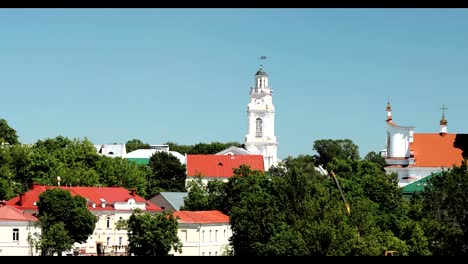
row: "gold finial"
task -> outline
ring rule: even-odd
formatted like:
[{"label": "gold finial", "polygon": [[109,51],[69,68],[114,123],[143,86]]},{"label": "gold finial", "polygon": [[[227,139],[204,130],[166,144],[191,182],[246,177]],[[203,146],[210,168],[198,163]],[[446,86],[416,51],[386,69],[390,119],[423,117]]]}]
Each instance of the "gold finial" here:
[{"label": "gold finial", "polygon": [[442,108],[441,108],[443,113],[442,118],[440,122],[441,125],[445,125],[447,124],[447,120],[445,118],[445,110],[449,109],[445,107],[445,106],[444,104]]}]

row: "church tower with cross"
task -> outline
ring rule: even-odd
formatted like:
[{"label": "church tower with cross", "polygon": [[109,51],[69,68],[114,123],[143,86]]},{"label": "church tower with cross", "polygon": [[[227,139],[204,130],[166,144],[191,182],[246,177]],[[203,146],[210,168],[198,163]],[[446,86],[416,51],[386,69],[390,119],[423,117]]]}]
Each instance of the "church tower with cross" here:
[{"label": "church tower with cross", "polygon": [[395,123],[390,102],[389,100],[386,107],[387,117],[386,119],[387,127],[386,148],[380,152],[385,159],[386,163],[385,169],[388,174],[394,172],[398,174],[398,185],[407,189],[413,188],[418,182],[435,173],[452,168],[454,164],[460,166],[462,161],[468,154],[468,134],[448,133],[447,129],[446,108],[444,104],[442,107],[442,117],[439,122],[440,128],[439,132],[425,133],[416,133],[413,126],[400,126]]},{"label": "church tower with cross", "polygon": [[[255,85],[250,90],[250,101],[247,107],[248,123],[248,131],[245,137],[244,145],[245,149],[252,153],[263,155],[265,171],[278,164],[277,152],[277,139],[275,135],[275,108],[273,104],[273,90],[269,85],[269,75],[264,70],[262,64],[254,77]],[[267,58],[262,56],[261,59]]]}]

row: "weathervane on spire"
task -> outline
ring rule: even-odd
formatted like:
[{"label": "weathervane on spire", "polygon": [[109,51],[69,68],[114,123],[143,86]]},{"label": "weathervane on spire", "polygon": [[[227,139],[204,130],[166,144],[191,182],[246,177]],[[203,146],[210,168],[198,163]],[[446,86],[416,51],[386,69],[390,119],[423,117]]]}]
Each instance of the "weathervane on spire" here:
[{"label": "weathervane on spire", "polygon": [[[261,56],[260,55],[259,60],[266,60],[267,58],[267,56]],[[260,66],[262,67],[264,65],[261,64]]]}]

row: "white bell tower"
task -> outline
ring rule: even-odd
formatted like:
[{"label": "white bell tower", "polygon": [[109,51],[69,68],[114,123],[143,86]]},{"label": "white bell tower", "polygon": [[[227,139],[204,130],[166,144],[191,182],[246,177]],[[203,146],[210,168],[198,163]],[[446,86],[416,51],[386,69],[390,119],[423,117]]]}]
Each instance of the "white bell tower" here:
[{"label": "white bell tower", "polygon": [[265,171],[266,171],[272,166],[276,166],[278,162],[277,157],[277,140],[274,131],[274,124],[275,110],[272,99],[273,90],[268,83],[268,75],[261,66],[255,75],[255,87],[251,87],[250,92],[250,102],[247,107],[248,119],[248,132],[245,138],[244,146],[250,152],[263,155]]}]

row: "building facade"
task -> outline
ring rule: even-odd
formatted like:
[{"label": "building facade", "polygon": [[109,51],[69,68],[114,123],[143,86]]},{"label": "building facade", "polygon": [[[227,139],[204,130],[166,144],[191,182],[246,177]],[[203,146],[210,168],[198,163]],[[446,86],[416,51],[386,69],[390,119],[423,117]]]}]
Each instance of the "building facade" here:
[{"label": "building facade", "polygon": [[41,232],[37,224],[37,218],[32,215],[10,205],[7,205],[5,201],[0,201],[0,256],[34,256],[38,255],[31,240],[40,236]]},{"label": "building facade", "polygon": [[138,196],[134,190],[130,190],[120,187],[83,187],[61,186],[46,186],[34,184],[30,190],[6,202],[9,205],[29,213],[37,213],[38,209],[36,203],[39,199],[39,195],[48,189],[59,188],[67,190],[73,195],[79,195],[83,197],[87,200],[87,208],[96,216],[97,220],[94,232],[89,237],[87,241],[83,244],[75,243],[72,251],[67,254],[90,255],[126,255],[128,242],[127,230],[117,230],[116,223],[120,220],[127,220],[136,208],[153,213],[164,211],[159,207]]},{"label": "building facade", "polygon": [[211,211],[178,211],[173,213],[175,217],[178,217],[178,236],[182,243],[182,253],[170,252],[176,256],[220,256],[227,255],[230,248],[229,243],[229,239],[232,235],[232,231],[230,225],[228,216],[217,210]]}]

